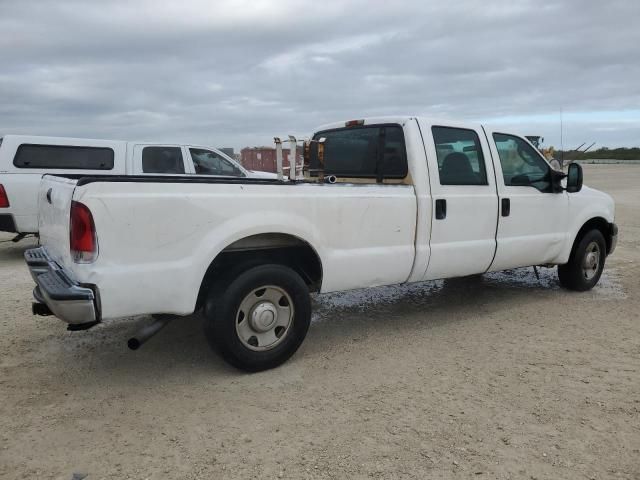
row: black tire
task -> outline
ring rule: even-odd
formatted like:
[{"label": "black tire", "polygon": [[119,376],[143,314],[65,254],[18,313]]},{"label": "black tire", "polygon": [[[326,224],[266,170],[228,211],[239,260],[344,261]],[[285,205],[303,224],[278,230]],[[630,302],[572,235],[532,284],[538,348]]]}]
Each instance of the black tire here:
[{"label": "black tire", "polygon": [[[604,267],[606,255],[606,245],[605,238],[599,230],[590,230],[583,235],[578,241],[571,253],[568,263],[563,265],[558,265],[558,275],[560,283],[564,288],[576,291],[585,291],[589,290],[595,286],[599,280]],[[594,252],[594,248],[598,253],[597,265],[591,265],[587,257]]]},{"label": "black tire", "polygon": [[[220,282],[213,286],[207,298],[204,309],[205,323],[205,334],[210,345],[230,364],[245,371],[254,372],[270,369],[278,366],[290,358],[297,350],[303,341],[309,328],[311,313],[311,305],[308,287],[299,275],[293,270],[282,265],[271,264],[250,267],[226,277],[227,283]],[[255,313],[259,307],[268,304],[280,311],[275,303],[260,299],[257,295],[263,287],[271,294],[283,293],[280,305],[283,309],[289,309],[287,328],[275,326],[269,331],[277,332],[278,327],[282,329],[281,337],[277,337],[273,346],[260,346],[257,339],[265,332],[255,332],[255,336],[245,340],[239,330],[244,321],[250,322],[243,330],[252,329],[250,319],[261,318]],[[249,309],[244,307],[246,301],[257,303]],[[254,350],[260,347],[264,350]]]}]

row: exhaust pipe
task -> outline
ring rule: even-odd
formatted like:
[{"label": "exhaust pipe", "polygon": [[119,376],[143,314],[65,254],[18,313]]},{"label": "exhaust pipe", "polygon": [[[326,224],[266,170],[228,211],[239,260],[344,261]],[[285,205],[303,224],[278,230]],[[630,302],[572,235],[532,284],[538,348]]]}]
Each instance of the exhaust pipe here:
[{"label": "exhaust pipe", "polygon": [[128,348],[132,350],[137,350],[153,336],[156,334],[171,321],[174,317],[170,315],[153,315],[154,322],[141,328],[136,335],[129,339],[127,343]]},{"label": "exhaust pipe", "polygon": [[330,176],[325,176],[324,179],[325,183],[333,184],[336,183],[337,179],[338,178],[334,175],[328,175]]}]

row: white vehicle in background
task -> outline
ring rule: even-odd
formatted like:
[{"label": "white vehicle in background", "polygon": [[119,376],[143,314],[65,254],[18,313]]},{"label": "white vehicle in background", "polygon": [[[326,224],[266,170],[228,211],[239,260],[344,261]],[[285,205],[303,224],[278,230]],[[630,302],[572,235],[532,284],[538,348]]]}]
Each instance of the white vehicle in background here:
[{"label": "white vehicle in background", "polygon": [[274,173],[248,171],[235,161],[216,148],[194,145],[163,143],[137,142],[15,135],[7,135],[0,139],[0,231],[11,232],[24,235],[38,232],[38,212],[37,195],[42,175],[49,173],[86,176],[95,175],[190,175],[225,176],[248,178],[276,178]]},{"label": "white vehicle in background", "polygon": [[[103,320],[150,314],[188,315],[199,310],[204,311],[207,338],[229,363],[246,370],[256,371],[274,367],[289,358],[302,343],[311,319],[310,291],[320,293],[470,275],[525,266],[558,266],[559,281],[564,287],[584,292],[599,281],[607,255],[614,250],[617,239],[613,201],[610,195],[582,186],[582,166],[571,163],[567,175],[553,170],[539,152],[522,137],[473,124],[442,122],[407,116],[341,122],[321,127],[304,146],[303,178],[299,179],[294,161],[294,179],[200,178],[186,183],[181,177],[122,176],[73,178],[45,175],[40,188],[40,235],[42,247],[26,251],[25,258],[35,282],[33,313],[59,316],[73,331],[90,328]],[[167,321],[164,315],[129,341],[130,348],[137,348]]]}]

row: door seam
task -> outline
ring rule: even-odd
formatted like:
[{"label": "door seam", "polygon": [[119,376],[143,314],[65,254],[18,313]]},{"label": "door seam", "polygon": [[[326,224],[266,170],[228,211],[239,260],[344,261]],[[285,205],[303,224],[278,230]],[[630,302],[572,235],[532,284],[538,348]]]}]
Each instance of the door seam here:
[{"label": "door seam", "polygon": [[425,156],[425,161],[427,173],[427,184],[429,188],[429,201],[432,208],[429,217],[429,240],[428,244],[429,250],[429,255],[426,266],[422,273],[421,278],[424,279],[431,261],[431,241],[433,229],[433,218],[435,209],[434,204],[433,194],[431,186],[431,173],[429,168],[429,164],[428,157],[425,140],[421,128],[418,118],[415,118],[416,123],[421,137],[422,143],[423,148]]},{"label": "door seam", "polygon": [[487,273],[493,264],[495,260],[497,254],[498,244],[498,233],[500,218],[501,205],[501,201],[500,194],[498,190],[497,180],[497,176],[496,171],[497,171],[495,159],[494,159],[490,143],[487,133],[483,125],[481,125],[482,130],[484,134],[487,144],[493,167],[494,182],[497,199],[496,225],[495,236],[494,235],[495,243],[494,253],[490,263],[486,270],[482,273]]}]

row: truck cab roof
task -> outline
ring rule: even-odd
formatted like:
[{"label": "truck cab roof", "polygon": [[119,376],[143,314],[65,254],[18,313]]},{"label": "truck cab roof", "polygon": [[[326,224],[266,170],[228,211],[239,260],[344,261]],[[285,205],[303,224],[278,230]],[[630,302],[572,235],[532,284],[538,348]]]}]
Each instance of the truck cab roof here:
[{"label": "truck cab roof", "polygon": [[455,121],[434,117],[427,117],[412,115],[391,115],[387,116],[380,116],[364,117],[356,119],[351,119],[322,125],[315,129],[316,132],[340,128],[343,128],[349,124],[367,125],[384,124],[396,124],[403,125],[412,120],[418,119],[427,124],[452,126],[457,127],[476,128],[480,125],[476,122],[465,122]]}]

